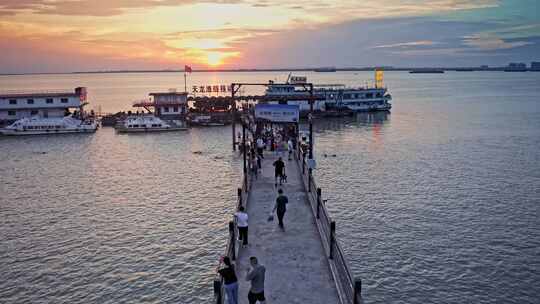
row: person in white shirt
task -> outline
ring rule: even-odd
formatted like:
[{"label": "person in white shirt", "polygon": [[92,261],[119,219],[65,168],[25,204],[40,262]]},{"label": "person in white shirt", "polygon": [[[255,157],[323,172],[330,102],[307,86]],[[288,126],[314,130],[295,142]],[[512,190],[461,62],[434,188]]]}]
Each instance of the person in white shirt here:
[{"label": "person in white shirt", "polygon": [[289,139],[287,143],[288,149],[288,159],[289,161],[292,160],[293,147],[293,143],[291,139]]},{"label": "person in white shirt", "polygon": [[243,206],[240,206],[239,211],[235,213],[235,218],[236,218],[239,235],[239,240],[241,240],[243,246],[247,246],[248,244],[248,214],[243,210],[245,210]]}]

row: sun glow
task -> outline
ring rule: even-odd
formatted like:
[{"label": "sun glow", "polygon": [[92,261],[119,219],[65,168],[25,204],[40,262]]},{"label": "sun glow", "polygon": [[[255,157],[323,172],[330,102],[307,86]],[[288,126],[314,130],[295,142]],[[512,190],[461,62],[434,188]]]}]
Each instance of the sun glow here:
[{"label": "sun glow", "polygon": [[221,66],[226,64],[226,60],[234,57],[238,57],[240,55],[236,52],[223,52],[213,51],[211,52],[206,52],[205,56],[206,58],[204,59],[205,63],[206,64],[211,67],[216,67]]}]

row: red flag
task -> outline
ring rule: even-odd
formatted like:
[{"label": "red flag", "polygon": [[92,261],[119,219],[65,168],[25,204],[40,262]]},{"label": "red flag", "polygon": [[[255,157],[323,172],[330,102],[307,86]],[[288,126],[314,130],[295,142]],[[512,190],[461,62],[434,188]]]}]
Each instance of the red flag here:
[{"label": "red flag", "polygon": [[184,71],[190,73],[192,73],[192,68],[190,66],[186,65],[185,66]]}]

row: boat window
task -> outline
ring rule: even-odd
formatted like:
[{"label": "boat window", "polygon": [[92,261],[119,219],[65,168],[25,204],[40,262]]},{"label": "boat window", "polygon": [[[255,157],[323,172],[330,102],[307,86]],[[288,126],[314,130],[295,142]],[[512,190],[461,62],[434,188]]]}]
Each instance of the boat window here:
[{"label": "boat window", "polygon": [[164,112],[169,112],[169,107],[164,107]]},{"label": "boat window", "polygon": [[61,103],[67,103],[68,102],[68,98],[61,98]]},{"label": "boat window", "polygon": [[53,99],[51,98],[47,98],[46,101],[47,104],[52,104],[53,103]]},{"label": "boat window", "polygon": [[367,93],[366,96],[366,98],[370,99],[368,98],[373,98],[373,93]]},{"label": "boat window", "polygon": [[16,105],[17,104],[17,100],[15,99],[11,99],[10,101],[9,99],[9,104],[12,105]]},{"label": "boat window", "polygon": [[31,113],[31,115],[37,115],[38,114],[38,110],[32,110]]},{"label": "boat window", "polygon": [[381,94],[380,92],[376,94],[376,97],[382,97],[382,92]]},{"label": "boat window", "polygon": [[27,129],[33,129],[33,126],[27,126]]},{"label": "boat window", "polygon": [[32,99],[27,99],[27,104],[34,104],[34,100]]},{"label": "boat window", "polygon": [[15,116],[16,115],[16,111],[12,110],[11,110],[9,111],[8,112],[8,116]]},{"label": "boat window", "polygon": [[351,99],[351,94],[343,94],[343,99]]},{"label": "boat window", "polygon": [[137,124],[134,124],[131,126],[135,128],[138,127],[140,126]]},{"label": "boat window", "polygon": [[173,108],[173,112],[178,112],[178,107],[176,106],[174,107]]}]

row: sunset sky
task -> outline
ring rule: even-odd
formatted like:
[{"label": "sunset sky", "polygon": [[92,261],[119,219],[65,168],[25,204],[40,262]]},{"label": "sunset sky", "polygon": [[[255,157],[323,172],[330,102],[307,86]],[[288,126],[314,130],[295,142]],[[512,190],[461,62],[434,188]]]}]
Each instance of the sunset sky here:
[{"label": "sunset sky", "polygon": [[196,69],[219,68],[282,68],[327,66],[350,67],[381,65],[408,66],[433,66],[504,65],[511,61],[540,61],[540,0],[299,0],[293,1],[275,0],[7,0],[0,0],[0,73],[57,72],[130,69],[181,69],[186,64]]}]

